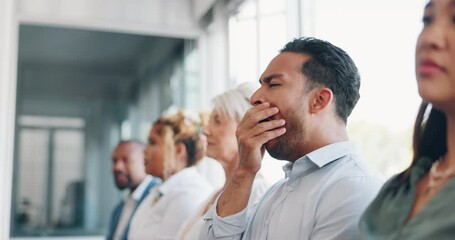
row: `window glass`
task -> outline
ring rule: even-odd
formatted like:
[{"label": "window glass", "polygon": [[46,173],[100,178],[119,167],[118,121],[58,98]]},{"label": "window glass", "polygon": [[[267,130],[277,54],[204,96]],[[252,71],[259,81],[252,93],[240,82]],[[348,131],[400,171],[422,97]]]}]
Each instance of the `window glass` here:
[{"label": "window glass", "polygon": [[422,25],[421,20],[425,0],[414,1],[410,0],[400,1],[387,0],[379,1],[348,0],[344,1],[328,0],[314,1],[314,32],[310,34],[316,37],[327,40],[347,51],[356,63],[362,78],[361,97],[349,120],[348,128],[350,136],[356,143],[361,154],[365,159],[373,164],[387,176],[395,174],[409,166],[412,156],[411,144],[413,124],[420,102],[415,82],[414,65],[414,54],[415,44]]},{"label": "window glass", "polygon": [[84,225],[84,195],[85,191],[84,178],[84,134],[83,129],[77,126],[85,126],[83,119],[77,118],[64,118],[40,116],[20,116],[18,158],[16,191],[12,223],[13,229],[12,234],[19,236],[50,235],[65,235],[70,230],[82,229]]},{"label": "window glass", "polygon": [[[230,77],[233,83],[237,84],[249,81],[258,82],[260,75],[273,57],[274,57],[287,41],[288,34],[287,30],[292,28],[287,24],[297,25],[297,23],[291,23],[287,22],[285,5],[286,2],[282,0],[246,0],[240,6],[237,13],[232,16],[229,21],[229,41]],[[281,167],[285,162],[276,160],[266,154],[262,164],[261,171],[266,178],[272,183],[283,177],[283,173]]]},{"label": "window glass", "polygon": [[257,53],[257,36],[256,21],[253,19],[243,20],[243,21],[236,18],[231,18],[229,26],[229,42],[230,50],[229,48],[230,60],[230,78],[235,82],[256,81],[258,74],[258,67],[257,62],[258,58]]},{"label": "window glass", "polygon": [[263,15],[279,13],[281,13],[285,12],[285,5],[286,1],[282,0],[260,0],[258,1],[259,11],[261,15]]},{"label": "window glass", "polygon": [[83,227],[84,183],[84,176],[83,172],[84,164],[84,156],[83,158],[84,149],[83,145],[84,141],[84,134],[78,130],[56,130],[53,138],[55,167],[53,169],[53,178],[54,178],[52,202],[52,223],[61,228],[78,227]]},{"label": "window glass", "polygon": [[259,55],[260,63],[259,67],[261,72],[260,71],[260,75],[265,69],[273,57],[277,55],[279,51],[288,41],[287,36],[286,21],[286,17],[283,13],[278,14],[266,16],[260,19],[259,24]]},{"label": "window glass", "polygon": [[[49,131],[44,129],[25,129],[20,131],[19,138],[20,147],[19,152],[19,160],[18,189],[16,199],[16,211],[13,216],[13,223],[16,228],[22,231],[27,232],[40,227],[46,224],[46,187],[48,172],[47,167],[49,136]],[[42,169],[42,171],[36,171],[36,169]]]}]

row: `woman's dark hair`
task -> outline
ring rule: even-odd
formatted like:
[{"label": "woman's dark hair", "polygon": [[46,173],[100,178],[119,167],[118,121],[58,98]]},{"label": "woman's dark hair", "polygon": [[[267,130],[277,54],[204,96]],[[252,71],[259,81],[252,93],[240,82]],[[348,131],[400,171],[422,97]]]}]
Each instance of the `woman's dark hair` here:
[{"label": "woman's dark hair", "polygon": [[[430,159],[434,162],[447,153],[447,122],[446,115],[442,112],[428,103],[423,102],[420,107],[414,127],[413,146],[413,150],[414,154],[411,166],[401,173],[396,176],[391,182],[390,187],[397,190],[399,187],[408,182],[412,166],[414,166],[419,159],[423,157],[426,157]],[[427,119],[426,117],[428,110],[430,111]]]}]

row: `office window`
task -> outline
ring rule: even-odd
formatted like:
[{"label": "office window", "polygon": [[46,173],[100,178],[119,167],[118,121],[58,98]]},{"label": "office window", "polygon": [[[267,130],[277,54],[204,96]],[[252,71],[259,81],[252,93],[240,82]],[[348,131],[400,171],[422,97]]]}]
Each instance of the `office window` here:
[{"label": "office window", "polygon": [[[231,82],[237,84],[249,81],[258,82],[260,75],[265,69],[272,58],[277,55],[279,51],[292,36],[292,29],[298,28],[298,23],[290,21],[287,15],[291,14],[288,10],[288,1],[282,0],[245,0],[239,7],[237,12],[230,17],[229,22],[229,60],[230,67],[229,71]],[[281,167],[286,161],[278,161],[272,158],[266,152],[261,169],[262,174],[272,183],[282,178],[284,174]]]},{"label": "office window", "polygon": [[12,218],[12,232],[14,236],[61,235],[66,235],[71,232],[78,231],[84,228],[84,207],[85,201],[84,194],[85,190],[83,168],[84,170],[84,120],[77,118],[63,118],[39,116],[23,116],[19,118],[18,132],[17,162],[15,183],[16,189],[14,198]]},{"label": "office window", "polygon": [[249,81],[258,81],[259,76],[271,60],[278,52],[288,40],[290,25],[297,25],[297,23],[288,22],[286,16],[286,1],[266,0],[246,0],[240,6],[237,13],[232,16],[229,20],[229,41],[230,77],[234,83],[239,83]]},{"label": "office window", "polygon": [[354,60],[359,70],[362,80],[360,93],[361,97],[349,120],[348,130],[351,138],[356,142],[358,149],[365,160],[371,163],[387,176],[395,174],[409,166],[412,156],[411,142],[413,125],[420,101],[417,91],[414,69],[414,51],[417,38],[422,26],[421,21],[425,0],[416,0],[394,1],[390,0],[378,1],[348,0],[344,1],[328,0],[311,1],[313,8],[313,29],[307,34],[329,41],[345,50]]}]

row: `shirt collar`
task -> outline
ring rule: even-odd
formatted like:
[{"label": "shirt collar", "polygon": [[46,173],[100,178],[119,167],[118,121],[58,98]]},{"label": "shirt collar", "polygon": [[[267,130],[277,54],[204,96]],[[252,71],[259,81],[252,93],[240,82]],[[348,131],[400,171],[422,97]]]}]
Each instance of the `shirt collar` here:
[{"label": "shirt collar", "polygon": [[168,179],[162,183],[158,190],[159,191],[159,195],[161,196],[165,194],[170,190],[171,190],[182,187],[182,183],[185,183],[186,181],[185,179],[195,178],[194,177],[198,172],[197,168],[194,166],[190,167],[188,167],[183,169],[179,171],[173,175]]},{"label": "shirt collar", "polygon": [[353,142],[349,141],[344,141],[327,145],[311,152],[304,156],[298,159],[293,163],[288,163],[283,167],[286,177],[290,179],[287,181],[291,184],[300,178],[311,173],[312,172],[323,167],[328,164],[347,155],[355,152],[355,147]]},{"label": "shirt collar", "polygon": [[147,176],[139,185],[130,195],[129,197],[130,197],[136,201],[140,200],[140,199],[142,196],[149,183],[152,181],[153,177],[149,175],[147,175]]}]

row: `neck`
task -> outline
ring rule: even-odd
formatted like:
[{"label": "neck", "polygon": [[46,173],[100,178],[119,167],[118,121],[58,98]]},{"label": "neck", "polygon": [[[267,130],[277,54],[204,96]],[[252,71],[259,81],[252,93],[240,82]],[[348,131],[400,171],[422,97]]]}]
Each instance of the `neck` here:
[{"label": "neck", "polygon": [[189,167],[187,162],[187,158],[180,158],[182,159],[177,159],[176,167],[174,172],[173,173],[174,175],[177,171],[178,172],[187,167]]},{"label": "neck", "polygon": [[135,190],[142,182],[146,177],[146,175],[143,176],[136,182],[132,184],[129,188],[131,193],[135,191]]},{"label": "neck", "polygon": [[447,150],[446,159],[447,163],[451,166],[455,166],[455,114],[451,114],[453,115],[447,115]]},{"label": "neck", "polygon": [[293,157],[294,161],[303,156],[311,152],[328,145],[335,143],[349,140],[345,125],[341,123],[333,123],[331,124],[321,124],[305,138],[302,144],[301,149],[304,151]]},{"label": "neck", "polygon": [[130,193],[133,193],[138,186],[139,185],[136,185],[132,186],[128,189],[130,189]]}]

